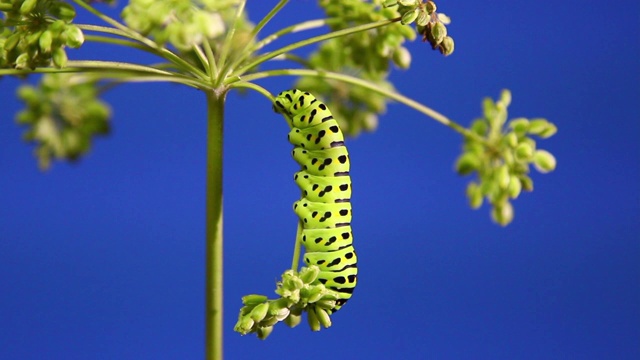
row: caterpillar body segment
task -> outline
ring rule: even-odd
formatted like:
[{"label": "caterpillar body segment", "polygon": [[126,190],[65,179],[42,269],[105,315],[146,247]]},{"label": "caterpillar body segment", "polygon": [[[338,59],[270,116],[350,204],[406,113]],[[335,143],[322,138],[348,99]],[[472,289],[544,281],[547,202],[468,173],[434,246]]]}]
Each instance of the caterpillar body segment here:
[{"label": "caterpillar body segment", "polygon": [[310,174],[304,170],[296,173],[295,172],[294,179],[296,183],[302,190],[303,197],[314,202],[350,202],[351,193],[350,178],[346,176],[336,179],[333,177],[319,176]]},{"label": "caterpillar body segment", "polygon": [[301,188],[302,198],[294,203],[294,211],[299,218],[302,228],[298,239],[305,248],[304,260],[307,265],[317,265],[320,270],[317,280],[340,295],[332,312],[338,311],[351,296],[357,282],[357,257],[352,244],[353,238],[351,227],[352,210],[350,200],[351,196],[350,161],[348,152],[344,144],[344,136],[327,106],[309,93],[294,89],[282,92],[274,100],[274,110],[284,115],[291,129],[288,135],[289,142],[295,146],[292,152],[294,160],[301,166],[301,170],[294,175],[295,182]]},{"label": "caterpillar body segment", "polygon": [[318,125],[305,128],[292,128],[288,135],[288,139],[295,147],[299,147],[311,150],[317,150],[326,149],[334,147],[344,146],[344,138],[336,120],[329,120]]}]

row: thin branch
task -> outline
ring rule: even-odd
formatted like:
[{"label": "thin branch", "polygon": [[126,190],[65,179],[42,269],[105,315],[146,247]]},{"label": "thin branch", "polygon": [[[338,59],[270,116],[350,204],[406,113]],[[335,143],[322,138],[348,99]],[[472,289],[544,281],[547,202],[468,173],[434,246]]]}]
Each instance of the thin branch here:
[{"label": "thin branch", "polygon": [[220,69],[218,80],[218,86],[224,79],[226,74],[230,68],[230,64],[227,64],[227,58],[231,50],[232,44],[239,21],[243,13],[246,4],[246,0],[240,2],[236,11],[232,26],[228,31],[222,46],[218,61],[218,69]]},{"label": "thin branch", "polygon": [[232,73],[230,77],[236,76],[240,76],[249,70],[262,63],[277,56],[302,47],[327,40],[380,27],[385,26],[400,20],[399,18],[395,19],[388,19],[336,31],[307,39],[281,48],[257,57],[253,61],[237,70]]},{"label": "thin branch", "polygon": [[269,91],[262,87],[256,84],[248,82],[241,81],[232,84],[228,87],[233,88],[247,88],[255,91],[261,94],[267,98],[271,102],[273,102],[274,98],[274,97]]},{"label": "thin branch", "polygon": [[242,81],[247,82],[274,76],[306,76],[317,77],[336,80],[362,87],[406,105],[430,117],[440,123],[451,128],[466,137],[470,137],[482,142],[485,141],[464,127],[451,120],[442,114],[418,102],[398,93],[380,87],[374,83],[352,76],[334,72],[304,69],[281,69],[279,70],[274,70],[259,72],[248,75],[242,77]]},{"label": "thin branch", "polygon": [[266,37],[262,40],[258,42],[254,45],[244,51],[242,55],[235,61],[233,63],[231,67],[233,69],[237,67],[248,57],[252,54],[274,41],[283,35],[289,34],[311,29],[318,28],[327,24],[328,20],[324,19],[318,19],[314,20],[311,20],[296,24],[293,25],[280,30]]}]

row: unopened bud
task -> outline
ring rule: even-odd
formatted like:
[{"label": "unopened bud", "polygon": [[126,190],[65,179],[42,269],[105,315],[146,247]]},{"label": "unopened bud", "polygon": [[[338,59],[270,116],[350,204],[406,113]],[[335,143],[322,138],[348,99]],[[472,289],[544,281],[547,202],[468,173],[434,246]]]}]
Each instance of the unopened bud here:
[{"label": "unopened bud", "polygon": [[257,335],[259,339],[264,340],[268,337],[273,330],[273,326],[268,326],[266,327],[261,327],[256,330]]},{"label": "unopened bud", "polygon": [[533,157],[534,165],[539,172],[543,173],[547,173],[554,170],[556,167],[556,159],[552,154],[547,151],[543,150],[537,150]]},{"label": "unopened bud", "polygon": [[318,331],[321,329],[321,325],[315,312],[314,307],[310,307],[307,312],[307,319],[310,327],[312,331]]},{"label": "unopened bud", "polygon": [[437,10],[437,8],[436,4],[432,1],[427,1],[426,6],[426,10],[428,14],[432,14],[433,13]]},{"label": "unopened bud", "polygon": [[455,45],[452,37],[446,36],[440,44],[439,49],[442,54],[446,56],[451,55],[454,51]]},{"label": "unopened bud", "polygon": [[318,318],[319,321],[324,328],[329,328],[332,324],[330,317],[330,316],[327,312],[327,311],[321,308],[316,308],[316,314]]},{"label": "unopened bud", "polygon": [[414,22],[417,18],[419,12],[417,8],[415,9],[407,12],[402,15],[401,22],[404,25],[410,24]]},{"label": "unopened bud", "polygon": [[47,53],[51,52],[51,48],[53,40],[53,36],[51,31],[50,30],[46,30],[40,35],[39,40],[39,46],[42,51],[42,52]]},{"label": "unopened bud", "polygon": [[491,214],[494,221],[500,225],[505,226],[509,224],[513,219],[514,214],[512,205],[508,202],[504,203],[495,205],[492,210]]},{"label": "unopened bud", "polygon": [[266,316],[269,309],[269,304],[265,303],[260,303],[262,304],[259,304],[251,311],[250,316],[255,322],[259,322],[263,320]]},{"label": "unopened bud", "polygon": [[58,68],[63,68],[66,66],[68,59],[65,50],[61,47],[60,47],[53,50],[52,57],[54,65]]}]

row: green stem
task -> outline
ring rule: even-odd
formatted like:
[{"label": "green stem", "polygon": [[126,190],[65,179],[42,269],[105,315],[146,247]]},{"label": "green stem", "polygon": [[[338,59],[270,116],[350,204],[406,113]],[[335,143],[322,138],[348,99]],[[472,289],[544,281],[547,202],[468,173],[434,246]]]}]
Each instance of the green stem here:
[{"label": "green stem", "polygon": [[273,102],[274,98],[274,97],[269,91],[262,87],[258,85],[253,83],[240,81],[241,82],[234,83],[229,87],[232,88],[246,88],[254,90],[266,97],[270,102]]},{"label": "green stem", "polygon": [[302,232],[303,228],[301,223],[299,221],[297,229],[295,242],[291,269],[295,272],[297,273],[298,271],[299,262],[301,249],[301,243],[300,238],[301,240]]},{"label": "green stem", "polygon": [[236,68],[244,61],[250,56],[272,42],[284,35],[294,33],[300,31],[318,28],[327,24],[328,21],[324,19],[318,19],[316,20],[311,20],[307,21],[287,27],[276,32],[266,37],[249,48],[243,51],[243,54],[236,59],[230,68]]},{"label": "green stem", "polygon": [[247,64],[232,73],[228,78],[233,79],[238,76],[240,76],[249,70],[262,63],[275,57],[293,50],[309,45],[331,39],[380,27],[399,21],[401,19],[389,19],[352,27],[353,28],[343,29],[297,42],[265,54],[257,57]]},{"label": "green stem", "polygon": [[228,31],[222,46],[221,52],[219,57],[219,61],[217,65],[220,70],[218,81],[215,85],[218,86],[220,85],[226,76],[226,73],[229,72],[230,66],[227,62],[227,58],[231,51],[232,45],[233,39],[234,41],[235,32],[246,5],[246,0],[242,0],[238,6],[235,15],[232,26]]},{"label": "green stem", "polygon": [[451,120],[444,115],[416,101],[394,91],[379,87],[377,84],[355,77],[339,73],[324,71],[305,69],[281,69],[258,72],[248,75],[242,77],[242,81],[248,82],[268,77],[277,76],[310,76],[336,80],[363,87],[384,96],[397,101],[410,107],[428,116],[442,124],[451,128],[466,137],[470,137],[485,144],[486,141],[464,127]]},{"label": "green stem", "polygon": [[224,103],[227,89],[221,91],[211,90],[206,92],[208,115],[207,150],[206,218],[205,307],[205,360],[222,360],[223,348],[222,349],[223,335],[222,325],[223,321],[223,190],[222,184],[223,176],[223,133]]}]

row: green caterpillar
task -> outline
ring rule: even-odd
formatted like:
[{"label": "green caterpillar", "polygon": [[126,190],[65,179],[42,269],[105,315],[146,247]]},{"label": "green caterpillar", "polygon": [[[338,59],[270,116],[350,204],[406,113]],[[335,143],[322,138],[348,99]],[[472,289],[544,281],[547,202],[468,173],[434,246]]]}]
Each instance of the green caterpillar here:
[{"label": "green caterpillar", "polygon": [[293,204],[294,211],[299,218],[302,229],[297,240],[305,247],[304,261],[308,265],[316,265],[320,268],[319,281],[340,295],[333,312],[339,310],[351,297],[357,281],[357,259],[352,243],[353,239],[351,225],[351,182],[349,174],[350,163],[342,132],[327,106],[309,93],[295,89],[281,92],[274,100],[274,110],[284,115],[291,129],[287,138],[294,146],[292,153],[294,160],[301,166],[301,170],[294,175],[295,182],[301,188],[302,198]]}]

